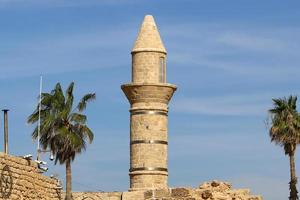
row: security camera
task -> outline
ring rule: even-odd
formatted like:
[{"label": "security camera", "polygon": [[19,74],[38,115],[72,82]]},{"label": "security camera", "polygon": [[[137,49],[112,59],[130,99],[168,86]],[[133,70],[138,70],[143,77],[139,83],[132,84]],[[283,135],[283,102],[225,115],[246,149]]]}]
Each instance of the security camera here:
[{"label": "security camera", "polygon": [[63,189],[61,181],[58,179],[57,180],[57,185],[56,189]]},{"label": "security camera", "polygon": [[32,155],[30,154],[26,154],[28,155],[24,155],[23,158],[27,160],[31,160],[32,159]]},{"label": "security camera", "polygon": [[39,170],[40,169],[45,172],[48,171],[48,167],[39,166]]},{"label": "security camera", "polygon": [[54,189],[59,189],[59,190],[63,189],[63,187],[59,185],[60,186],[58,186]]},{"label": "security camera", "polygon": [[51,152],[49,159],[52,161],[54,160],[54,156]]},{"label": "security camera", "polygon": [[39,160],[35,160],[36,163],[43,165],[47,165],[47,162]]}]

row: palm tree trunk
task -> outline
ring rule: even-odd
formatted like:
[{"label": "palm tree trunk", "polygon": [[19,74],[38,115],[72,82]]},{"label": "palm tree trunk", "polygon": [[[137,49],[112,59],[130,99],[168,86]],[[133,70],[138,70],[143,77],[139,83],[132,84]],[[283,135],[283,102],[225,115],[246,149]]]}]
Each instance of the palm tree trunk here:
[{"label": "palm tree trunk", "polygon": [[298,196],[297,185],[296,187],[297,183],[297,179],[295,169],[295,154],[296,148],[295,150],[291,152],[289,156],[290,158],[290,172],[291,180],[289,184],[290,184],[290,195],[289,200],[298,200]]},{"label": "palm tree trunk", "polygon": [[72,196],[71,191],[72,187],[71,172],[71,162],[69,158],[66,162],[66,196],[65,200],[72,200]]}]

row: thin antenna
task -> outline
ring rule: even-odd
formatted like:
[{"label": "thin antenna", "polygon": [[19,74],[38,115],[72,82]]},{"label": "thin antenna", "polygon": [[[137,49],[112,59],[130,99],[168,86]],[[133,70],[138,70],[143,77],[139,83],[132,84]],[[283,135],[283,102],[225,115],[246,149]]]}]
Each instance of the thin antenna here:
[{"label": "thin antenna", "polygon": [[41,100],[42,96],[41,98],[42,90],[42,76],[40,76],[40,85],[39,100],[39,111],[38,126],[38,135],[37,140],[38,138],[37,153],[37,160],[40,160],[40,151],[41,153],[40,146],[40,133],[41,117]]}]

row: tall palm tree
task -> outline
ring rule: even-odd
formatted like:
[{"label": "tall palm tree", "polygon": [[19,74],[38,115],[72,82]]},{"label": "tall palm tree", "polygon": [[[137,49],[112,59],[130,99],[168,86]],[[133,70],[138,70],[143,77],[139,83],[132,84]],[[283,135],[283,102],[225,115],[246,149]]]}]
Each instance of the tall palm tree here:
[{"label": "tall palm tree", "polygon": [[285,98],[273,99],[274,107],[275,108],[268,110],[271,115],[271,119],[272,125],[269,131],[269,134],[271,138],[271,141],[276,143],[284,148],[285,155],[288,155],[290,160],[290,173],[291,179],[289,184],[290,186],[290,195],[289,200],[295,200],[299,199],[298,197],[298,193],[296,185],[297,185],[297,179],[295,169],[295,158],[296,148],[300,141],[300,119],[299,114],[296,109],[297,96],[289,96],[289,98],[283,97]]},{"label": "tall palm tree", "polygon": [[[76,154],[80,153],[86,149],[86,142],[92,143],[94,137],[93,133],[86,123],[87,121],[87,116],[82,113],[85,109],[88,102],[95,99],[96,97],[95,93],[91,93],[84,95],[76,107],[73,107],[73,99],[74,101],[73,93],[74,83],[72,82],[68,87],[64,96],[60,83],[57,83],[54,89],[49,93],[41,93],[41,105],[40,120],[41,124],[40,129],[40,142],[41,146],[44,150],[49,149],[55,157],[55,163],[65,164],[66,168],[66,200],[72,200],[71,190],[72,186],[71,181],[71,163],[75,158]],[[34,112],[28,117],[28,123],[32,124],[38,122],[39,118],[39,104]],[[38,138],[38,126],[33,130],[32,136],[34,139]]]}]

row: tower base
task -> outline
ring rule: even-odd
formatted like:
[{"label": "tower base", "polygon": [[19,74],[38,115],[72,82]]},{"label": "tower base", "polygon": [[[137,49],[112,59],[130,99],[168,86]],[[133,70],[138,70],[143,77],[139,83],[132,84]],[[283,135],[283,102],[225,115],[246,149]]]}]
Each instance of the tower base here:
[{"label": "tower base", "polygon": [[167,189],[168,187],[167,182],[168,184],[168,174],[167,172],[155,171],[146,172],[142,171],[137,171],[135,172],[131,172],[129,173],[130,179],[130,186],[129,191],[141,191],[157,189]]}]

